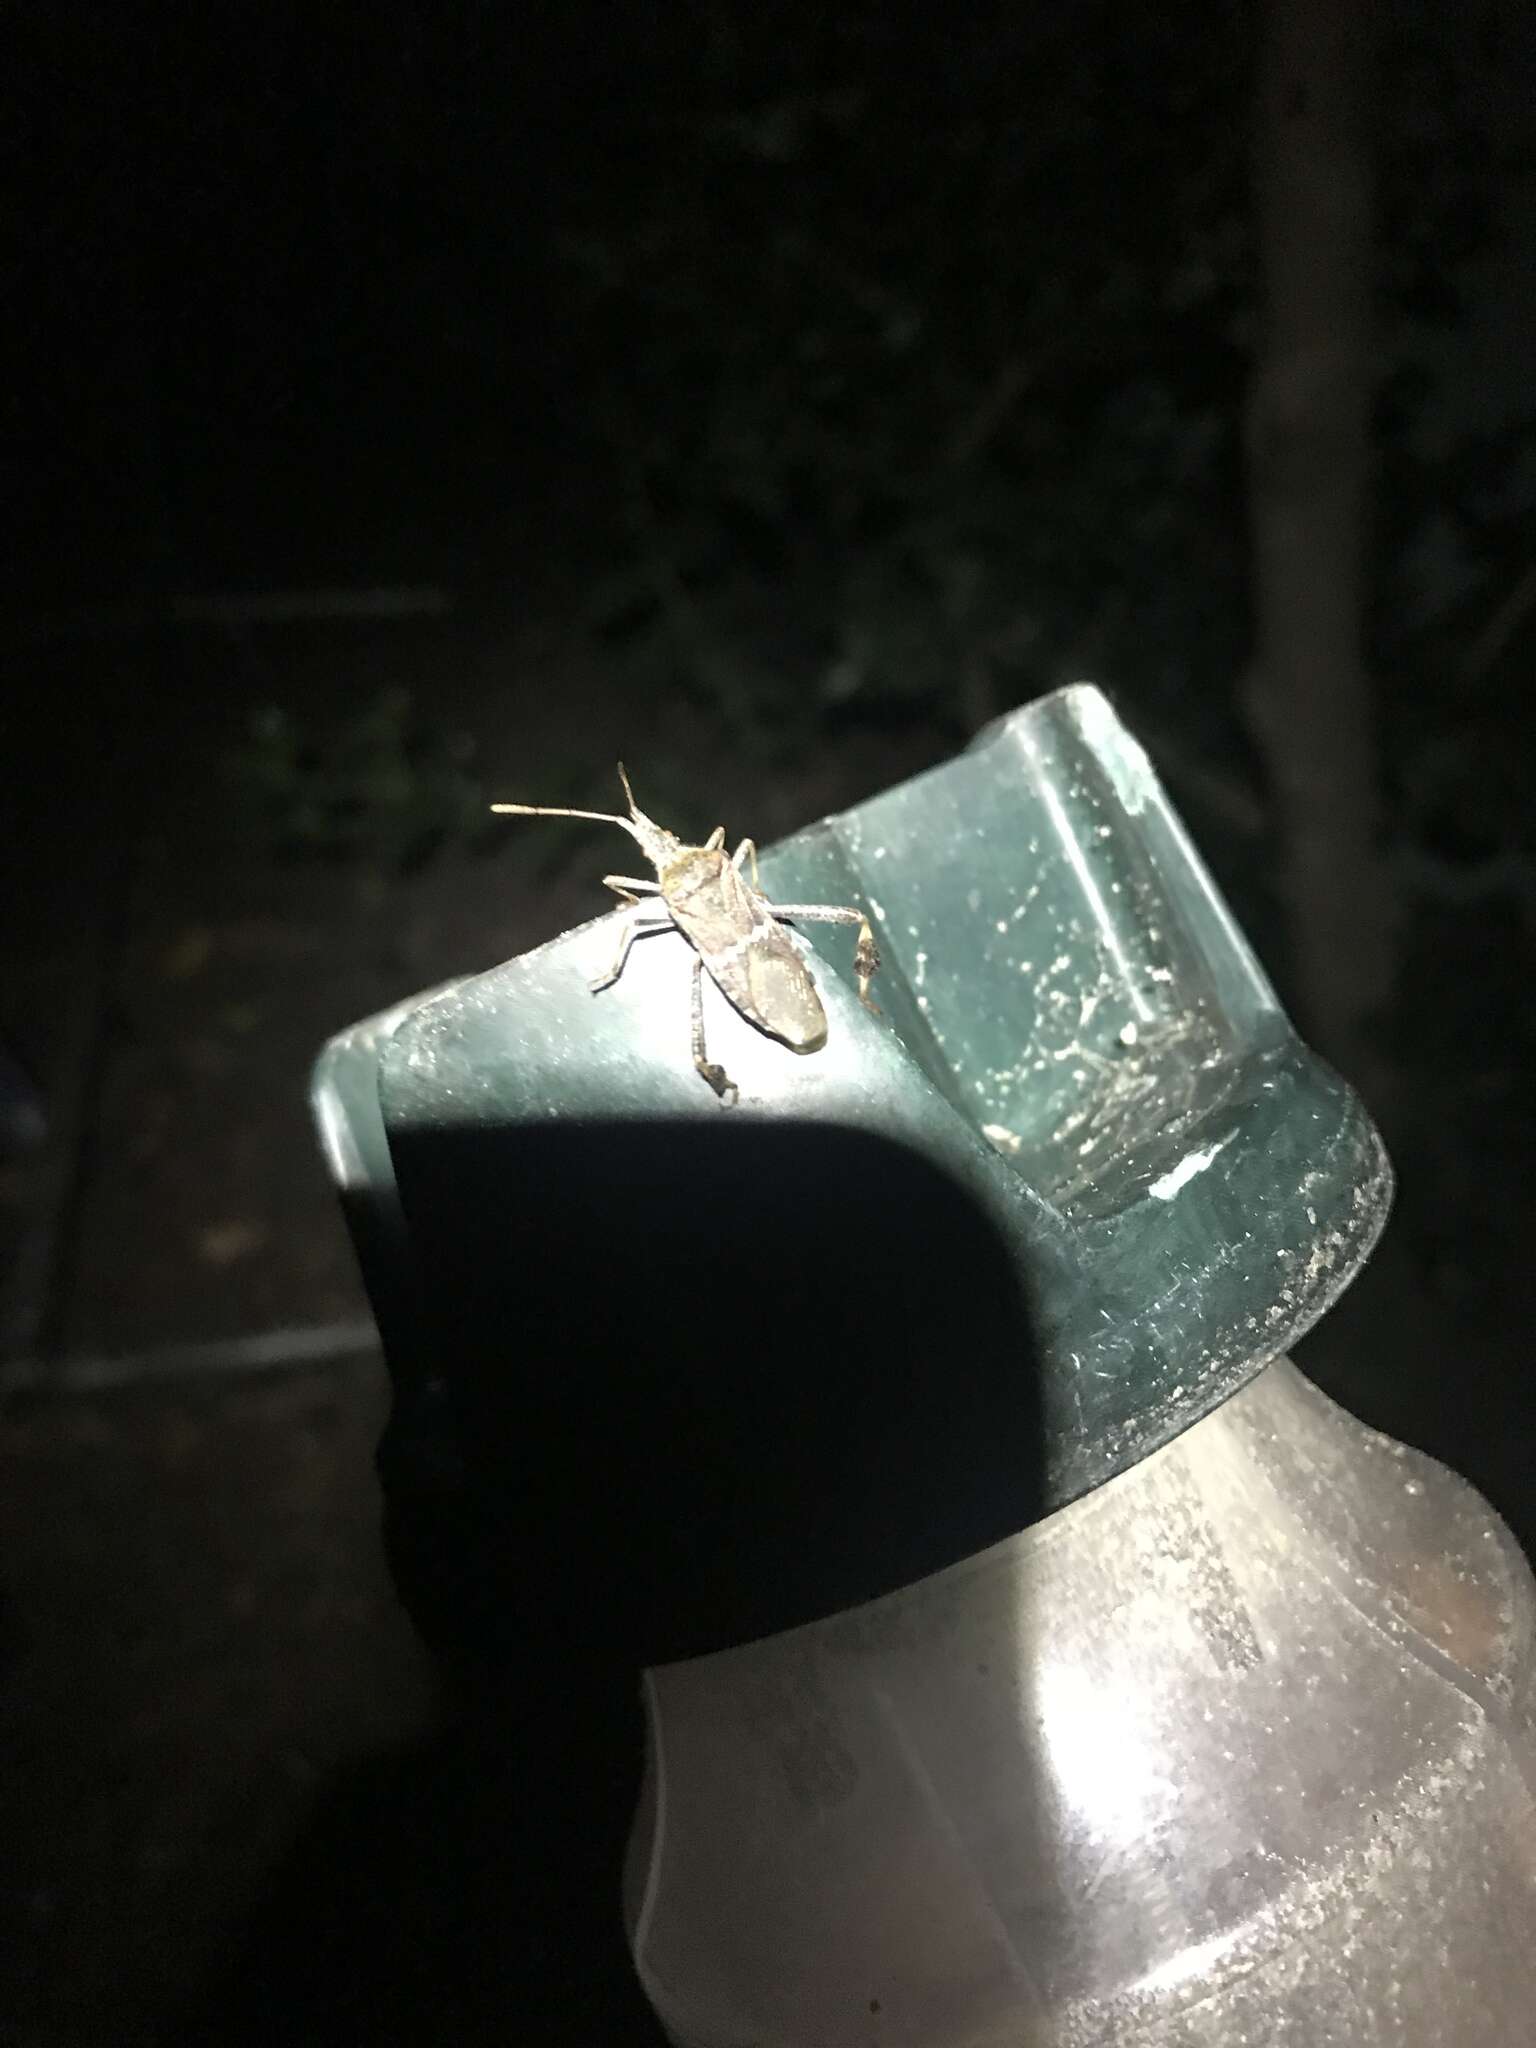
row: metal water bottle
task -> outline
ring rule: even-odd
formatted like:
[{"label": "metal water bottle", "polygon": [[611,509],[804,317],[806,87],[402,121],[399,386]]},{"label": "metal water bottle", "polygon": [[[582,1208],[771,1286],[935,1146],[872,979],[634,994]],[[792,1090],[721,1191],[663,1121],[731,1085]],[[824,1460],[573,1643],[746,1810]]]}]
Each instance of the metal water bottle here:
[{"label": "metal water bottle", "polygon": [[798,835],[762,857],[763,888],[777,902],[867,906],[883,958],[879,1018],[861,1007],[846,933],[806,928],[829,1033],[802,1056],[717,1004],[708,1043],[740,1094],[724,1109],[687,1059],[688,947],[680,933],[647,939],[611,988],[589,992],[615,955],[610,918],[342,1034],[317,1069],[315,1107],[379,1316],[397,1399],[381,1456],[396,1576],[429,1638],[642,1695],[622,1904],[634,1971],[677,2048],[1510,2048],[1536,2039],[1536,1587],[1506,1531],[1462,1481],[1350,1420],[1285,1355],[1363,1265],[1387,1216],[1392,1174],[1353,1091],[1300,1043],[1136,744],[1097,689],[1076,685],[999,721],[961,758]]}]

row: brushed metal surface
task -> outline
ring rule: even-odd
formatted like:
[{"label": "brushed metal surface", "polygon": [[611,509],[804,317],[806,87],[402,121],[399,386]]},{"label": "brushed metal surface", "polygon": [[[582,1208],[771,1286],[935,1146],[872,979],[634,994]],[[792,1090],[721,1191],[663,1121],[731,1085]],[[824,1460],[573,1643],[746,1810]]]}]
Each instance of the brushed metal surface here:
[{"label": "brushed metal surface", "polygon": [[1511,1538],[1473,1489],[1434,1462],[1361,1427],[1281,1359],[1178,1439],[1018,1536],[905,1590],[824,1622],[646,1675],[651,1752],[625,1889],[632,1948],[648,1995],[678,2048],[1142,2048],[1513,2047],[1536,2038],[1536,1730],[1532,1576]]}]

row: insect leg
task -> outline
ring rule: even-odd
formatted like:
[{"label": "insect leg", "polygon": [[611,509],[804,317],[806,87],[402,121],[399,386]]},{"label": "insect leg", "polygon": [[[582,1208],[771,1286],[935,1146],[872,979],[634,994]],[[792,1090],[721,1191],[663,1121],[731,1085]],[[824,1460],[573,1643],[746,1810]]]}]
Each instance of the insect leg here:
[{"label": "insect leg", "polygon": [[623,969],[631,946],[636,938],[674,927],[670,915],[660,916],[647,909],[627,919],[623,928],[616,957],[609,971],[589,984],[591,991],[597,993],[617,980]]},{"label": "insect leg", "polygon": [[656,881],[611,874],[602,877],[603,885],[614,891],[624,902],[635,903],[640,895],[655,895],[660,893],[660,885]]},{"label": "insect leg", "polygon": [[774,903],[767,905],[773,917],[785,921],[800,921],[866,925],[867,915],[857,908],[822,905],[784,905]]},{"label": "insect leg", "polygon": [[723,1103],[729,1097],[734,1101],[739,1092],[720,1066],[709,1061],[706,1054],[703,1012],[703,959],[695,953],[693,968],[691,1005],[692,1011],[692,1044],[693,1064]]},{"label": "insect leg", "polygon": [[741,842],[732,857],[732,864],[739,872],[744,857],[750,858],[753,889],[760,892],[756,841],[748,837]]},{"label": "insect leg", "polygon": [[861,1003],[875,1014],[880,1013],[869,997],[869,985],[881,962],[867,915],[855,907],[841,907],[822,905],[773,905],[768,906],[774,918],[784,921],[803,921],[858,925],[860,929],[856,947],[855,966]]}]

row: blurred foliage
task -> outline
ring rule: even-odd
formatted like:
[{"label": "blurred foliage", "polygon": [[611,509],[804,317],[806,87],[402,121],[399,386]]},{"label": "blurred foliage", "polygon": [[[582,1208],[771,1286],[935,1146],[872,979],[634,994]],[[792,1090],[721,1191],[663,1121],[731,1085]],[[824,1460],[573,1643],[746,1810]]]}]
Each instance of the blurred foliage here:
[{"label": "blurred foliage", "polygon": [[[1109,684],[1146,740],[1262,953],[1279,950],[1267,805],[1240,702],[1251,637],[1243,425],[1259,313],[1249,219],[1251,77],[1257,9],[1241,3],[1170,13],[1077,0],[1050,12],[991,9],[965,23],[853,5],[808,31],[802,10],[766,0],[748,16],[696,9],[663,117],[637,120],[566,192],[564,257],[576,286],[595,426],[617,476],[628,543],[622,567],[592,591],[590,620],[612,657],[647,687],[686,687],[738,747],[785,778],[852,723],[923,722],[941,751],[1009,705],[1086,673]],[[1490,106],[1503,57],[1480,9],[1433,10],[1394,0],[1380,14],[1377,66],[1378,419],[1374,605],[1366,627],[1378,686],[1391,860],[1404,911],[1399,996],[1386,1031],[1412,1106],[1394,1125],[1412,1230],[1448,1271],[1483,1272],[1488,1230],[1478,1176],[1516,1178],[1536,1132],[1526,980],[1536,919],[1536,761],[1525,701],[1536,650],[1536,409],[1501,419],[1475,388],[1463,347],[1470,311],[1509,300],[1500,211],[1533,190],[1532,164]],[[1459,1174],[1453,1223],[1432,1192]]]},{"label": "blurred foliage", "polygon": [[[1110,680],[1155,738],[1160,723],[1199,759],[1245,760],[1237,687],[1249,640],[1241,419],[1257,316],[1248,220],[1248,110],[1255,10],[1235,3],[1174,17],[1081,0],[1046,15],[991,9],[960,36],[941,15],[907,19],[856,6],[809,28],[804,10],[769,0],[748,16],[698,9],[662,114],[640,115],[567,195],[564,244],[628,530],[627,560],[591,594],[591,622],[616,656],[656,683],[682,677],[740,744],[788,762],[839,721],[923,719],[956,738],[1008,704],[1086,672]],[[1378,69],[1382,504],[1375,658],[1393,698],[1391,775],[1405,792],[1431,780],[1447,707],[1447,670],[1533,552],[1532,475],[1519,475],[1532,420],[1434,446],[1424,433],[1440,389],[1432,342],[1463,319],[1462,284],[1490,247],[1500,183],[1522,171],[1487,120],[1487,81],[1499,55],[1475,10],[1451,17],[1402,5],[1385,13]]]},{"label": "blurred foliage", "polygon": [[1089,669],[1174,688],[1187,673],[1231,673],[1240,657],[1243,616],[1238,446],[1248,262],[1244,216],[1244,35],[1238,10],[1213,10],[1200,33],[1083,6],[1048,19],[999,15],[976,37],[854,13],[808,50],[769,6],[750,20],[702,19],[695,76],[633,147],[625,179],[604,165],[586,225],[564,243],[584,290],[583,323],[607,344],[604,423],[624,486],[632,561],[595,599],[594,620],[636,655],[681,667],[741,740],[793,755],[829,717],[922,715],[959,730],[1049,683]]},{"label": "blurred foliage", "polygon": [[340,718],[303,717],[277,705],[259,708],[229,764],[247,827],[274,855],[348,863],[382,875],[399,875],[420,866],[448,844],[486,844],[490,838],[487,797],[474,770],[474,742],[465,734],[449,731],[420,712],[408,688],[385,689],[361,709]]}]

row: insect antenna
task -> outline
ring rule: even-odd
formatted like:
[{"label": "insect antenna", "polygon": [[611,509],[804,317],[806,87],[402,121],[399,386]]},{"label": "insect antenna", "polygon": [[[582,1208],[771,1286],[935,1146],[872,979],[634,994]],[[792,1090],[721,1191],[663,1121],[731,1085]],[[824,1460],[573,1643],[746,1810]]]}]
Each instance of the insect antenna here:
[{"label": "insect antenna", "polygon": [[618,771],[630,811],[630,816],[566,807],[540,806],[508,802],[493,803],[489,808],[495,813],[569,818],[588,821],[613,823],[626,831],[639,844],[649,860],[658,868],[678,850],[679,845],[674,836],[656,825],[638,808],[624,767],[620,762]]},{"label": "insect antenna", "polygon": [[632,829],[630,819],[616,814],[599,813],[587,810],[563,807],[537,806],[512,802],[496,802],[489,807],[494,813],[562,817],[599,822],[611,822],[627,830]]},{"label": "insect antenna", "polygon": [[[563,817],[587,821],[613,823],[626,831],[649,853],[643,834],[634,819],[615,814],[565,807],[539,806],[509,802],[500,802],[491,804],[490,808],[494,813],[538,816]],[[631,810],[635,809],[631,798]]]}]

